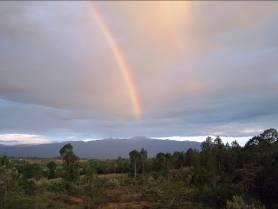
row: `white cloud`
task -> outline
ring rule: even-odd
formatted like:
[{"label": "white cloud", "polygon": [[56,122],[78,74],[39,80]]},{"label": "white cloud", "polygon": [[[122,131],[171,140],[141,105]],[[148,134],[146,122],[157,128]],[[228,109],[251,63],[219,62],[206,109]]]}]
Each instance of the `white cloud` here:
[{"label": "white cloud", "polygon": [[49,141],[49,139],[43,136],[38,135],[22,134],[0,134],[0,144],[10,145],[21,144],[39,144],[48,143]]},{"label": "white cloud", "polygon": [[[203,142],[208,137],[206,136],[171,136],[169,137],[152,137],[154,138],[166,140],[169,139],[167,140],[184,141],[192,141]],[[251,136],[247,136],[241,137],[242,136],[234,137],[220,136],[220,137],[224,143],[231,143],[231,142],[236,140],[240,145],[240,146],[244,146],[247,141],[251,138],[252,138]],[[212,136],[210,137],[214,138],[217,136]]]}]

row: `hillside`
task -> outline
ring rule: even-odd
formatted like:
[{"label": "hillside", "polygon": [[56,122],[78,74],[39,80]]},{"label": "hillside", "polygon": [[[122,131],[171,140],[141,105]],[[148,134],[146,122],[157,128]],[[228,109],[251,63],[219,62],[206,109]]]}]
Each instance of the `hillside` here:
[{"label": "hillside", "polygon": [[166,153],[167,152],[172,153],[176,151],[185,151],[189,149],[189,148],[198,149],[200,148],[200,143],[192,141],[184,141],[164,140],[154,139],[143,137],[136,137],[129,139],[105,139],[93,141],[86,142],[80,141],[64,142],[60,143],[54,143],[35,145],[18,145],[12,146],[0,145],[0,155],[4,155],[16,157],[40,157],[45,158],[58,156],[59,150],[63,145],[67,143],[71,143],[74,147],[75,152],[79,157],[83,158],[106,159],[113,159],[119,157],[127,157],[130,150],[145,148],[148,152],[149,157],[154,157],[157,153],[162,152]]}]

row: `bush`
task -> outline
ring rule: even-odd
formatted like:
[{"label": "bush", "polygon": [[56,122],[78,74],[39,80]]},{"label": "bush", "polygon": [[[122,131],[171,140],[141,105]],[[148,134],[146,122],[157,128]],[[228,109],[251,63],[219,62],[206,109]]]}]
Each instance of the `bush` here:
[{"label": "bush", "polygon": [[254,201],[249,204],[245,202],[241,196],[233,196],[232,200],[230,202],[228,199],[226,206],[227,209],[264,209],[266,208],[259,203],[260,202]]}]

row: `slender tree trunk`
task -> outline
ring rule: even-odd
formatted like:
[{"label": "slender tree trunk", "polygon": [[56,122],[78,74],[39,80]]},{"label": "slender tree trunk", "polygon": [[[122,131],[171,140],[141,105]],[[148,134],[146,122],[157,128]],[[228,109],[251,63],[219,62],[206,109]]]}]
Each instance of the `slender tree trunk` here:
[{"label": "slender tree trunk", "polygon": [[137,170],[136,163],[135,161],[134,170],[134,176],[136,179],[137,174]]},{"label": "slender tree trunk", "polygon": [[145,168],[145,164],[143,160],[142,167],[142,172],[144,178]]},{"label": "slender tree trunk", "polygon": [[143,185],[145,182],[145,163],[143,159],[142,165],[142,169],[143,181]]},{"label": "slender tree trunk", "polygon": [[6,207],[7,195],[7,189],[8,191],[7,185],[5,185],[4,198],[3,205],[4,209]]}]

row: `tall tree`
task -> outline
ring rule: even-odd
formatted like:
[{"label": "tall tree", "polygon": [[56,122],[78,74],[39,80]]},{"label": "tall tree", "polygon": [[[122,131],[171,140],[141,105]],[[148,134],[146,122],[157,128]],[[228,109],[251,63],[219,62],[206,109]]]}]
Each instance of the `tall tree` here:
[{"label": "tall tree", "polygon": [[211,151],[214,146],[213,142],[211,137],[207,137],[205,141],[201,143],[201,148],[203,152],[206,152]]},{"label": "tall tree", "polygon": [[65,144],[60,150],[60,154],[63,160],[64,175],[64,179],[70,182],[77,180],[79,176],[79,169],[78,160],[79,160],[78,156],[75,155],[73,151],[73,146],[70,144]]},{"label": "tall tree", "polygon": [[140,154],[137,150],[133,150],[133,152],[132,150],[129,154],[131,166],[132,164],[134,171],[134,175],[135,179],[137,177],[137,173],[138,165],[140,161]]},{"label": "tall tree", "polygon": [[143,147],[140,151],[140,156],[142,167],[142,173],[144,177],[145,171],[145,166],[148,156],[147,152]]},{"label": "tall tree", "polygon": [[19,176],[17,171],[16,169],[12,167],[8,167],[4,165],[0,167],[0,208],[3,209],[9,208],[8,206],[7,208],[7,203],[13,193],[15,193],[17,189],[18,183],[16,180],[18,177]]},{"label": "tall tree", "polygon": [[239,149],[240,147],[239,143],[235,140],[231,142],[231,145],[232,149]]},{"label": "tall tree", "polygon": [[219,170],[221,169],[221,165],[223,157],[223,155],[225,147],[224,143],[223,143],[221,138],[218,136],[217,136],[214,141],[215,147],[215,158],[217,165],[217,169]]}]

